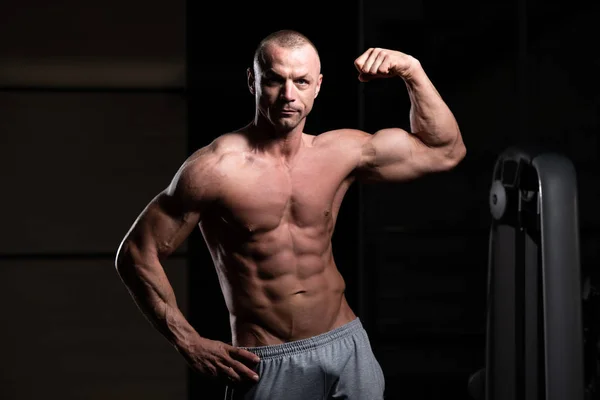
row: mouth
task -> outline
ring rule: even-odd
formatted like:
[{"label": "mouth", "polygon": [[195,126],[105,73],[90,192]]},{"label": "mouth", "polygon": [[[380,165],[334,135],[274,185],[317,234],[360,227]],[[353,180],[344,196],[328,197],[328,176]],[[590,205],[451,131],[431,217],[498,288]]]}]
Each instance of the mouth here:
[{"label": "mouth", "polygon": [[281,115],[285,115],[287,116],[292,115],[298,112],[295,110],[284,109],[279,111],[279,112]]}]

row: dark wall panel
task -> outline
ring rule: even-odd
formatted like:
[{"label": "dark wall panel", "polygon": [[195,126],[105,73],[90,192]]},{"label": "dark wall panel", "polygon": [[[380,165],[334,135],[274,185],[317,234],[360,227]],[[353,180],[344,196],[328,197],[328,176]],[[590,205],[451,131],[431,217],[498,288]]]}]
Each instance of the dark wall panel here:
[{"label": "dark wall panel", "polygon": [[[104,2],[19,2],[8,0],[0,3],[0,168],[4,188],[2,206],[3,233],[0,248],[0,301],[7,306],[5,323],[0,334],[0,351],[3,361],[0,371],[0,398],[14,400],[46,398],[76,399],[187,398],[187,368],[175,350],[158,334],[137,308],[113,267],[118,244],[146,204],[167,185],[185,157],[187,149],[186,99],[180,94],[185,82],[185,45],[184,2],[149,1]],[[188,313],[186,245],[165,266],[183,312]]]},{"label": "dark wall panel", "polygon": [[144,206],[161,190],[166,187],[186,155],[186,104],[182,96],[162,94],[66,93],[0,92],[0,165],[4,187],[10,189],[4,199],[0,213],[5,231],[12,233],[5,237],[0,245],[0,253],[17,254],[40,253],[97,253],[114,252],[122,238]]},{"label": "dark wall panel", "polygon": [[[186,395],[186,370],[177,353],[154,329],[138,310],[117,275],[110,259],[100,260],[73,259],[69,260],[0,260],[0,282],[4,282],[0,291],[0,302],[5,305],[3,314],[5,322],[0,335],[0,351],[3,361],[0,366],[0,397],[4,399],[24,400],[44,398],[57,399],[129,399],[133,398],[156,399],[184,399]],[[176,293],[183,312],[187,314],[187,272],[182,258],[166,262],[166,270]]]},{"label": "dark wall panel", "polygon": [[95,0],[82,2],[67,0],[49,3],[39,0],[24,3],[17,0],[2,0],[0,7],[0,87],[51,87],[56,88],[99,87],[119,89],[125,87],[142,89],[183,87],[185,81],[185,1],[150,0],[104,1]]}]

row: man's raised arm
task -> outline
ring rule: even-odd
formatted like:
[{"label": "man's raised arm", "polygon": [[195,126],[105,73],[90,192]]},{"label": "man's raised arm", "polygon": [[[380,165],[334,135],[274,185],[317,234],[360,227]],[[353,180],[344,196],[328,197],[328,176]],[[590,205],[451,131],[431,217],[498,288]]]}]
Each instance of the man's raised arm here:
[{"label": "man's raised arm", "polygon": [[458,124],[453,114],[430,80],[417,59],[401,52],[385,49],[373,48],[368,50],[355,60],[355,65],[359,72],[359,80],[365,82],[379,78],[401,77],[405,82],[411,102],[410,117],[411,133],[399,128],[383,129],[365,138],[362,148],[358,175],[364,179],[378,181],[401,181],[416,178],[427,173],[445,171],[453,168],[465,157],[466,151]]}]

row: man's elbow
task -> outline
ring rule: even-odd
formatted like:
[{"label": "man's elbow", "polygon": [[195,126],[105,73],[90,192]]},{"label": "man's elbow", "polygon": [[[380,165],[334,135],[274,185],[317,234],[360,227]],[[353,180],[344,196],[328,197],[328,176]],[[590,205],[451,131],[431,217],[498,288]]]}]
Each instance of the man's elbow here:
[{"label": "man's elbow", "polygon": [[455,150],[454,160],[455,166],[459,164],[466,156],[467,152],[466,147],[461,139],[460,143]]},{"label": "man's elbow", "polygon": [[459,142],[455,143],[449,151],[445,152],[444,159],[444,170],[451,170],[458,166],[462,160],[466,157],[467,150],[462,140],[459,140]]}]

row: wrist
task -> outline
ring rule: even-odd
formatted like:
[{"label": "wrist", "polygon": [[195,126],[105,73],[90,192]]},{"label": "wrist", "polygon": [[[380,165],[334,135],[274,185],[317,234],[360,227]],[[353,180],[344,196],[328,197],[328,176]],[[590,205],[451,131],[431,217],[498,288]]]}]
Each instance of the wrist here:
[{"label": "wrist", "polygon": [[182,335],[178,335],[173,338],[172,343],[175,348],[177,352],[187,359],[198,353],[199,350],[205,348],[205,342],[208,340],[200,336],[195,332]]},{"label": "wrist", "polygon": [[399,67],[395,71],[396,75],[404,79],[407,83],[411,83],[419,80],[424,71],[423,70],[420,61],[412,56],[408,55],[405,63]]},{"label": "wrist", "polygon": [[171,309],[171,312],[165,313],[165,327],[167,332],[167,336],[172,345],[180,352],[189,352],[191,348],[197,345],[198,340],[200,337],[193,327],[189,323],[178,309]]}]

